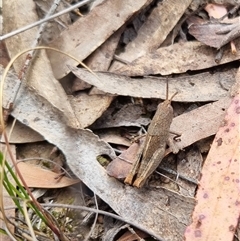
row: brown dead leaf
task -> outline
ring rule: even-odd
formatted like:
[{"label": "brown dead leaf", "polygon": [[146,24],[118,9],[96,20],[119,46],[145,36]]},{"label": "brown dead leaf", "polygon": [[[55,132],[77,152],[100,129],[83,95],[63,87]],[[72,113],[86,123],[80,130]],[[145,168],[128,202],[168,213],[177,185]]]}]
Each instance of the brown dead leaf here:
[{"label": "brown dead leaf", "polygon": [[[162,43],[178,21],[181,17],[191,2],[191,0],[182,0],[180,1],[166,0],[158,3],[158,4],[151,13],[141,27],[138,32],[136,38],[127,45],[124,52],[118,55],[120,58],[129,62],[131,62],[139,57],[144,55],[147,53],[155,51]],[[124,65],[119,62],[115,62],[111,67],[110,71],[114,71]]]},{"label": "brown dead leaf", "polygon": [[134,241],[140,238],[143,239],[148,237],[148,235],[140,230],[135,230],[134,232],[136,233],[133,233],[133,231],[129,231],[129,230],[123,234],[119,239],[116,240],[119,241]]},{"label": "brown dead leaf", "polygon": [[220,48],[231,41],[235,39],[238,41],[236,38],[240,37],[240,31],[239,24],[240,19],[236,17],[236,23],[230,23],[214,22],[204,21],[203,23],[199,24],[191,24],[190,22],[189,33],[192,35],[198,40],[203,43],[207,45],[218,49]]},{"label": "brown dead leaf", "polygon": [[78,183],[81,181],[78,179],[72,179],[65,176],[62,176],[56,173],[46,169],[44,169],[39,166],[26,163],[20,161],[17,165],[26,183],[27,183],[28,187],[43,188],[49,188],[47,189],[54,188],[61,188],[73,185],[74,184]]},{"label": "brown dead leaf", "polygon": [[240,99],[239,93],[232,101],[224,121],[221,126],[214,140],[202,171],[202,176],[197,194],[197,199],[198,201],[192,217],[193,221],[191,225],[186,228],[185,237],[187,241],[202,240],[233,240],[235,230],[237,226],[240,213],[240,197],[239,180],[240,172],[239,147],[240,143],[239,136],[240,136],[239,129]]},{"label": "brown dead leaf", "polygon": [[119,110],[117,112],[115,108],[110,108],[90,127],[94,129],[107,128],[115,127],[128,126],[137,126],[139,127],[148,125],[151,121],[149,117],[144,116],[146,113],[143,106],[139,104],[126,104]]},{"label": "brown dead leaf", "polygon": [[89,126],[97,120],[102,114],[110,104],[112,100],[111,96],[104,95],[106,96],[98,95],[91,95],[91,96],[85,93],[82,93],[77,95],[68,97],[73,109],[76,116],[80,124],[79,128],[85,128]]},{"label": "brown dead leaf", "polygon": [[[143,8],[147,6],[153,0],[141,0],[137,1],[133,0],[115,0],[114,2],[110,0],[105,0],[103,3],[97,6],[88,14],[84,16],[70,26],[67,30],[63,31],[61,35],[57,40],[52,42],[51,46],[61,50],[72,55],[76,56],[79,60],[83,60],[87,57],[108,38],[123,25],[131,16],[135,14]],[[61,79],[63,77],[69,72],[67,65],[76,65],[75,61],[66,57],[67,56],[60,55],[52,51],[48,51],[48,55],[51,63],[54,74],[57,79]]]},{"label": "brown dead leaf", "polygon": [[[235,80],[235,75],[237,70],[233,70],[213,73],[206,73],[176,77],[163,78],[159,77],[154,77],[132,78],[125,76],[107,72],[97,72],[98,79],[89,72],[83,69],[74,67],[69,67],[77,77],[107,93],[128,96],[147,98],[157,98],[166,99],[166,85],[167,79],[169,86],[169,96],[177,92],[179,93],[174,97],[174,101],[188,102],[203,101],[209,101],[218,100],[222,97],[226,96],[228,88],[223,82],[227,82],[231,87]],[[178,66],[183,69],[188,66]],[[189,62],[193,61],[194,55],[191,61],[190,59]],[[204,48],[207,46],[201,46]],[[167,69],[169,69],[168,65]]]},{"label": "brown dead leaf", "polygon": [[[224,117],[226,108],[228,107],[231,101],[231,97],[225,97],[213,103],[207,104],[191,111],[183,114],[174,118],[170,128],[170,130],[177,133],[181,133],[181,138],[180,136],[181,141],[177,142],[176,141],[176,145],[180,150],[200,140],[215,134],[217,131]],[[170,134],[173,139],[174,135]]]},{"label": "brown dead leaf", "polygon": [[121,135],[121,129],[120,131],[115,129],[103,129],[105,130],[94,131],[100,138],[106,142],[118,145],[125,146],[129,147],[131,144],[130,140],[123,135]]},{"label": "brown dead leaf", "polygon": [[136,142],[135,142],[125,151],[124,151],[110,163],[107,167],[107,169],[106,169],[109,176],[112,176],[118,179],[125,179],[130,170],[133,162],[134,163],[137,160],[138,156],[139,155],[137,155],[141,145],[145,144],[144,143],[145,138],[141,138],[138,143]]},{"label": "brown dead leaf", "polygon": [[[44,138],[36,132],[27,126],[23,124],[18,121],[16,121],[16,123],[13,130],[12,130],[10,138],[8,139],[9,143],[16,143],[14,144],[21,143],[28,143],[42,141],[44,140]],[[12,121],[8,121],[8,124],[5,130],[8,136],[10,132],[12,124]],[[1,142],[5,142],[3,136],[1,136],[0,140]]]},{"label": "brown dead leaf", "polygon": [[[192,70],[191,71],[204,69],[219,65],[215,61],[215,57],[217,53],[217,50],[198,42],[194,41],[192,42],[187,42],[177,43],[167,47],[160,48],[153,53],[151,53],[137,59],[127,66],[127,65],[118,70],[118,73],[126,75],[135,76],[150,75],[155,74],[168,75],[174,73],[183,73],[187,71]],[[240,59],[240,41],[236,41],[236,45],[237,51],[236,55],[232,55],[230,48],[227,48],[221,60],[221,64],[228,63]]]}]

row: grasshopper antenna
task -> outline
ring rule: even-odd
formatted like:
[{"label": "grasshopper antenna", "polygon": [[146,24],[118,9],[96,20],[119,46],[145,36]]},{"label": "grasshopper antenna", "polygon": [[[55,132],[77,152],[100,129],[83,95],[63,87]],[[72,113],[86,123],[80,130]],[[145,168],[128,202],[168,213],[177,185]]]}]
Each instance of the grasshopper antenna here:
[{"label": "grasshopper antenna", "polygon": [[167,77],[166,84],[166,100],[169,100],[170,104],[171,102],[175,95],[176,96],[178,93],[179,92],[176,92],[172,95],[170,99],[168,99],[169,95],[169,81]]}]

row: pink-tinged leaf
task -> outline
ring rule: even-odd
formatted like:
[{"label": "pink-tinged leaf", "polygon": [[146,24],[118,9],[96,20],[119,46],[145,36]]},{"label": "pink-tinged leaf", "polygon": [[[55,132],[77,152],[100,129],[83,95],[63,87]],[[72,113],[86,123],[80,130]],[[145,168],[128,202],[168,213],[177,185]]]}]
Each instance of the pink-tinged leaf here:
[{"label": "pink-tinged leaf", "polygon": [[202,176],[196,198],[198,202],[193,213],[192,220],[192,224],[188,226],[185,232],[185,237],[187,241],[203,240],[206,241],[214,240],[223,241],[233,240],[240,213],[240,163],[239,148],[240,138],[239,134],[240,104],[240,95],[238,94],[233,100],[228,110],[223,124],[220,128],[214,140],[210,151],[204,165],[202,172]]},{"label": "pink-tinged leaf", "polygon": [[75,179],[69,178],[65,176],[62,176],[56,173],[46,169],[44,169],[39,166],[26,163],[22,162],[18,162],[18,167],[24,179],[28,186],[28,187],[43,188],[61,188],[73,185],[80,182],[80,180],[79,179]]}]

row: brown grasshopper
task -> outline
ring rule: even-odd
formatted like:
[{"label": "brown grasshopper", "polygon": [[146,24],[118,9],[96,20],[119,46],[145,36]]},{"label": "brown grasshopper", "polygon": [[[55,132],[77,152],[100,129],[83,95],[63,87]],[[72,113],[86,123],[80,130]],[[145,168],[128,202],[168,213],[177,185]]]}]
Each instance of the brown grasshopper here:
[{"label": "brown grasshopper", "polygon": [[[158,105],[157,110],[148,128],[148,132],[147,133],[145,142],[142,153],[142,160],[140,154],[137,160],[133,165],[131,169],[124,182],[131,185],[135,186],[139,188],[143,186],[150,175],[154,172],[161,162],[165,154],[167,142],[168,142],[170,125],[171,125],[173,117],[173,109],[171,105],[172,98],[178,93],[176,93],[168,100],[168,84],[167,87],[167,96],[166,100]],[[136,179],[134,179],[136,175]]]}]

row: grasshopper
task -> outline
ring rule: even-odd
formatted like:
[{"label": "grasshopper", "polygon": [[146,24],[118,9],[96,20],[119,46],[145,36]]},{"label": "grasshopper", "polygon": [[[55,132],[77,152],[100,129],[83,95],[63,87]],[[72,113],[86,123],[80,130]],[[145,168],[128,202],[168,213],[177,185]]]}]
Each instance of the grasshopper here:
[{"label": "grasshopper", "polygon": [[157,110],[149,126],[146,137],[142,152],[142,160],[140,154],[137,160],[133,165],[132,168],[127,176],[124,181],[127,184],[129,184],[139,188],[143,186],[150,175],[154,172],[161,162],[165,154],[167,142],[168,142],[170,126],[172,122],[173,118],[173,109],[171,105],[172,98],[177,94],[177,92],[168,100],[168,83],[167,85],[167,95],[166,100],[158,105]]}]

